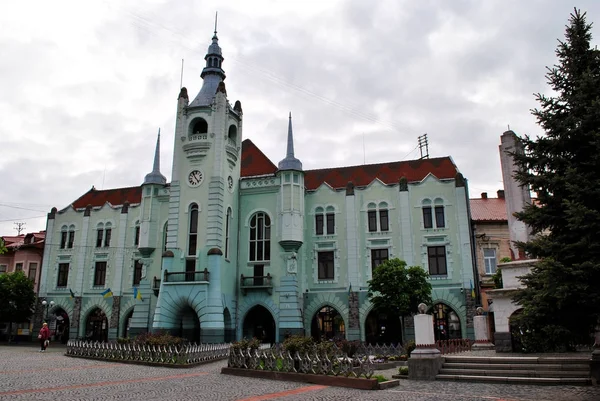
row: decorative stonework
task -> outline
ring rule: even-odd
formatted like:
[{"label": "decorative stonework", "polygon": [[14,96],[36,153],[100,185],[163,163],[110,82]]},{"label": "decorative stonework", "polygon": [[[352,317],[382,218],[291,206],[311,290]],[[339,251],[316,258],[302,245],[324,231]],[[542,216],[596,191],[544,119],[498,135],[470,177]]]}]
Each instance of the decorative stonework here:
[{"label": "decorative stonework", "polygon": [[241,188],[244,189],[255,188],[279,186],[280,184],[280,179],[275,177],[268,177],[264,178],[249,180],[245,180],[241,182]]},{"label": "decorative stonework", "polygon": [[118,328],[119,324],[120,310],[121,298],[123,297],[119,296],[114,296],[113,299],[112,311],[110,319],[109,326],[111,328]]},{"label": "decorative stonework", "polygon": [[348,298],[349,307],[348,324],[349,329],[360,329],[360,312],[359,305],[358,292],[350,292]]},{"label": "decorative stonework", "polygon": [[79,321],[81,316],[82,298],[83,297],[75,297],[74,300],[73,313],[70,325],[73,328],[78,328],[79,326]]}]

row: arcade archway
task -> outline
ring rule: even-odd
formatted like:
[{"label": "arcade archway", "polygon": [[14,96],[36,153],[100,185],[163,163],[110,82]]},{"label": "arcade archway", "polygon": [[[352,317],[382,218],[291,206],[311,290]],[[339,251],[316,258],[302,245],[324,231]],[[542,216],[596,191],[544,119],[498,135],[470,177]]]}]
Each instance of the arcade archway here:
[{"label": "arcade archway", "polygon": [[85,339],[89,341],[93,341],[104,342],[108,341],[108,320],[103,310],[99,308],[94,308],[89,314],[86,320]]},{"label": "arcade archway", "polygon": [[402,342],[402,334],[401,330],[400,317],[392,312],[381,309],[373,309],[368,315],[365,322],[365,339],[368,344],[397,344]]},{"label": "arcade archway", "polygon": [[325,306],[318,311],[313,317],[311,325],[311,336],[318,341],[322,340],[339,339],[345,338],[345,325],[344,320],[340,313],[334,308],[329,306]]},{"label": "arcade archway", "polygon": [[177,315],[178,324],[176,327],[177,332],[177,336],[186,339],[190,342],[199,344],[201,343],[200,332],[200,321],[194,309],[190,306],[182,307]]},{"label": "arcade archway", "polygon": [[245,338],[251,338],[255,337],[263,343],[275,343],[276,339],[276,326],[272,315],[266,308],[260,305],[256,305],[248,311],[244,319],[242,337]]},{"label": "arcade archway", "polygon": [[434,330],[435,340],[438,341],[442,340],[459,339],[462,337],[460,320],[457,313],[452,308],[447,305],[442,303],[438,303],[433,306],[431,312],[433,316],[434,324]]},{"label": "arcade archway", "polygon": [[68,314],[65,310],[59,307],[54,311],[53,316],[50,320],[51,320],[52,331],[55,337],[55,341],[65,344],[68,342],[70,329],[70,322]]}]

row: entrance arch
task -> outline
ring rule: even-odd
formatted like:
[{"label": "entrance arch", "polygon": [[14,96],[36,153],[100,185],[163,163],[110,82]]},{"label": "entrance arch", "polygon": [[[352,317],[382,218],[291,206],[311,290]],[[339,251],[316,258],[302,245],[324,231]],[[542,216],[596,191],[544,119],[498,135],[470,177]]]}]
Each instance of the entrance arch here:
[{"label": "entrance arch", "polygon": [[225,308],[223,313],[224,321],[224,342],[227,343],[232,342],[234,339],[234,328],[232,324],[232,320],[228,308]]},{"label": "entrance arch", "polygon": [[62,308],[58,307],[53,313],[53,317],[51,319],[51,323],[54,319],[54,330],[55,340],[63,344],[67,343],[69,338],[70,324],[68,313]]},{"label": "entrance arch", "polygon": [[125,338],[129,338],[129,332],[131,323],[131,319],[133,315],[134,309],[133,311],[133,307],[125,316],[123,320],[122,319],[122,324],[121,337]]},{"label": "entrance arch", "polygon": [[86,321],[85,336],[86,340],[91,341],[105,342],[108,341],[108,320],[103,310],[99,308],[94,308],[88,315]]},{"label": "entrance arch", "polygon": [[256,305],[250,309],[244,318],[242,337],[245,338],[250,338],[255,337],[263,343],[275,343],[276,337],[276,327],[274,318],[266,308],[260,305]]},{"label": "entrance arch", "polygon": [[377,344],[397,344],[402,342],[402,334],[401,330],[400,317],[392,312],[384,309],[373,309],[367,316],[365,323],[365,339],[368,344],[376,345]]},{"label": "entrance arch", "polygon": [[459,339],[462,337],[460,320],[457,313],[449,306],[443,303],[439,303],[434,305],[430,311],[433,315],[435,340],[438,341],[442,340]]},{"label": "entrance arch", "polygon": [[321,340],[340,339],[345,338],[345,323],[343,318],[339,312],[334,308],[330,306],[325,306],[315,313],[311,323],[311,336],[317,341]]},{"label": "entrance arch", "polygon": [[179,310],[176,317],[177,324],[176,326],[177,336],[186,339],[190,342],[199,344],[201,343],[200,332],[200,321],[197,315],[195,310],[190,306],[186,305]]}]

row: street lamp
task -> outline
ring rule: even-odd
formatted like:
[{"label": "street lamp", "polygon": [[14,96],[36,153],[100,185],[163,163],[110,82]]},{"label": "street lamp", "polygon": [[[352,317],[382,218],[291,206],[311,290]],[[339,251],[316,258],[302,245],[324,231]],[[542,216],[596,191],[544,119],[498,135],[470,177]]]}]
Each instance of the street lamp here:
[{"label": "street lamp", "polygon": [[45,318],[46,322],[48,322],[49,316],[49,308],[51,308],[55,305],[54,301],[50,301],[49,304],[45,299],[43,302],[42,300],[42,305],[45,309],[46,313],[45,314]]}]

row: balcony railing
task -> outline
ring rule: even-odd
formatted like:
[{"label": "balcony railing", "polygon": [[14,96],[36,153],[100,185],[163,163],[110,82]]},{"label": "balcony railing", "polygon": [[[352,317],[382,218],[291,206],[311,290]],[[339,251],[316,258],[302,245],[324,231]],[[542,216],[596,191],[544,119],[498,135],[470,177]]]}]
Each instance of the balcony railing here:
[{"label": "balcony railing", "polygon": [[242,273],[240,280],[240,288],[244,296],[248,290],[266,290],[270,294],[272,294],[273,285],[272,282],[272,277],[269,272],[266,276],[244,276]]},{"label": "balcony railing", "polygon": [[164,279],[165,283],[186,282],[208,282],[210,273],[206,267],[203,271],[177,272],[171,272],[165,271],[164,275]]}]

